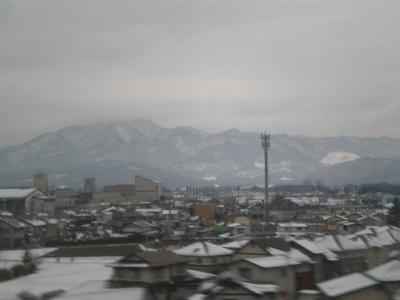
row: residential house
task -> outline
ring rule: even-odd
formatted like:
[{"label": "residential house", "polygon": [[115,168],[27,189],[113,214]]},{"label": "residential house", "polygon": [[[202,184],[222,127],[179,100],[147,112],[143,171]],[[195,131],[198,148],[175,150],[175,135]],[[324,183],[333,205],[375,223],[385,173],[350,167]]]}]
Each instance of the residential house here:
[{"label": "residential house", "polygon": [[357,218],[357,222],[365,226],[381,226],[385,224],[378,218],[374,217],[370,215],[366,216],[364,216],[358,219]]},{"label": "residential house", "polygon": [[276,227],[277,232],[280,233],[285,233],[289,235],[296,235],[303,234],[307,231],[308,227],[308,225],[304,223],[290,222],[286,223],[278,223]]},{"label": "residential house", "polygon": [[362,224],[357,222],[358,221],[342,221],[337,224],[337,230],[336,230],[338,234],[345,235],[352,234],[365,228],[365,225]]},{"label": "residential house", "polygon": [[339,265],[338,262],[339,260],[337,255],[325,247],[321,244],[314,242],[310,240],[302,239],[297,239],[290,242],[290,246],[301,251],[309,257],[314,261],[313,267],[314,279],[315,282],[320,282],[338,276],[340,273]]},{"label": "residential house", "polygon": [[33,209],[33,204],[32,199],[35,197],[45,197],[38,189],[34,188],[12,188],[10,189],[0,189],[0,206],[3,211],[7,211],[11,213],[17,217],[22,216],[26,212],[31,212]]},{"label": "residential house", "polygon": [[1,212],[0,215],[0,248],[7,248],[20,247],[24,244],[26,240],[26,236],[27,226],[26,224],[16,219],[11,213]]},{"label": "residential house", "polygon": [[209,299],[216,300],[254,300],[258,299],[267,300],[278,299],[279,287],[274,284],[257,284],[249,282],[237,275],[231,272],[225,272],[215,277],[211,278],[203,283],[199,288],[196,294],[194,294],[186,298],[188,300],[204,299],[205,300]]},{"label": "residential house", "polygon": [[281,238],[256,238],[258,239],[242,240],[234,241],[220,245],[224,247],[233,251],[234,251],[234,261],[237,261],[246,258],[265,256],[273,255],[267,249],[276,249],[282,251],[288,251],[289,249],[287,242]]},{"label": "residential house", "polygon": [[337,227],[338,223],[345,221],[347,221],[347,218],[339,215],[336,215],[332,216],[324,217],[323,219],[325,223],[325,232],[328,234],[332,234],[337,232]]},{"label": "residential house", "polygon": [[192,269],[212,273],[218,273],[224,271],[229,267],[233,260],[233,251],[225,248],[221,246],[216,245],[209,242],[196,242],[187,246],[174,251],[177,254],[186,258],[190,258],[190,262],[188,263],[188,267]]},{"label": "residential house", "polygon": [[364,214],[357,212],[352,212],[348,214],[344,217],[349,221],[352,222],[354,222],[361,218],[365,216]]},{"label": "residential house", "polygon": [[297,290],[305,289],[309,289],[313,287],[313,277],[312,260],[297,250],[292,249],[290,252],[282,252],[278,255],[248,258],[236,262],[230,269],[235,272],[250,282],[259,283],[273,283],[279,286],[279,289],[287,299],[294,299]]},{"label": "residential house", "polygon": [[396,227],[382,226],[383,227],[370,226],[365,229],[357,232],[353,235],[352,240],[359,240],[365,243],[367,247],[367,259],[368,267],[373,267],[380,264],[385,261],[386,261],[392,251],[400,246],[400,229]]},{"label": "residential house", "polygon": [[31,237],[31,241],[36,244],[41,246],[45,245],[45,244],[47,240],[47,229],[48,225],[45,221],[38,219],[33,218],[35,219],[25,219],[24,222],[27,226],[27,232],[30,236]]},{"label": "residential house", "polygon": [[229,223],[228,225],[227,223],[228,229],[228,230],[233,237],[248,236],[250,235],[251,231],[250,226],[238,223]]},{"label": "residential house", "polygon": [[149,292],[157,295],[157,299],[175,299],[180,298],[178,285],[186,279],[186,265],[190,260],[178,255],[170,251],[148,251],[136,252],[129,255],[108,266],[112,268],[113,272],[110,281],[113,286],[127,286],[131,285],[147,287]]},{"label": "residential house", "polygon": [[358,272],[366,270],[368,266],[367,261],[367,245],[363,241],[359,240],[353,240],[348,237],[341,235],[329,235],[321,237],[315,239],[314,242],[318,244],[331,251],[337,255],[339,259],[339,269],[341,274],[347,274],[353,272]]},{"label": "residential house", "polygon": [[392,259],[378,266],[367,271],[366,274],[376,280],[380,282],[389,293],[392,293],[400,288],[400,261],[396,259]]},{"label": "residential house", "polygon": [[35,214],[41,213],[45,213],[50,215],[54,215],[55,210],[56,206],[56,201],[54,197],[40,196],[33,196],[31,200],[31,210],[28,212]]}]

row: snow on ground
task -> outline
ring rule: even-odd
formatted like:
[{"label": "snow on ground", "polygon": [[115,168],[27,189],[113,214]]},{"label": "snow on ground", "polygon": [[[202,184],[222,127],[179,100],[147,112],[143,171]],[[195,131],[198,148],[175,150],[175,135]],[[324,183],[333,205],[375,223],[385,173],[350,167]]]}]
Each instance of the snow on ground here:
[{"label": "snow on ground", "polygon": [[321,163],[328,166],[339,164],[350,161],[352,161],[356,160],[360,158],[357,154],[349,152],[343,152],[340,151],[336,152],[332,152],[328,153],[325,157],[321,159],[320,163]]},{"label": "snow on ground", "polygon": [[146,291],[144,288],[137,287],[127,288],[107,288],[104,281],[89,281],[77,286],[72,290],[57,297],[56,300],[78,299],[81,300],[104,300],[108,299],[129,300],[138,300],[145,299]]},{"label": "snow on ground", "polygon": [[64,259],[57,263],[57,258],[44,258],[42,263],[39,265],[39,269],[36,273],[0,283],[0,300],[13,300],[18,299],[16,295],[23,291],[28,291],[33,294],[38,295],[48,292],[61,289],[67,291],[71,291],[86,282],[93,281],[105,281],[109,279],[111,275],[111,269],[104,264],[114,262],[115,258],[82,259],[78,258],[70,259]]},{"label": "snow on ground", "polygon": [[[22,259],[24,255],[25,250],[3,250],[1,251],[0,252],[0,269],[6,268],[7,270],[15,265],[22,263]],[[30,249],[29,251],[31,254],[33,258],[37,258],[55,250],[57,248],[39,248],[35,249]]]}]

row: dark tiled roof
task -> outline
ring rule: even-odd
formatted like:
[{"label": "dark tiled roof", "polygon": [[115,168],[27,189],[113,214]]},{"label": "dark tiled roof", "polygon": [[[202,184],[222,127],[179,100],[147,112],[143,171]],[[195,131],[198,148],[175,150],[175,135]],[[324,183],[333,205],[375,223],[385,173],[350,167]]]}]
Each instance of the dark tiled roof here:
[{"label": "dark tiled roof", "polygon": [[177,264],[186,263],[190,261],[190,259],[180,256],[171,251],[164,250],[160,251],[144,251],[135,253],[131,255],[120,260],[120,263],[126,263],[133,262],[139,260],[145,262],[151,266],[163,266]]},{"label": "dark tiled roof", "polygon": [[260,246],[262,248],[266,249],[270,247],[273,248],[283,251],[289,251],[290,248],[287,242],[282,238],[259,238],[257,239],[253,239],[253,242]]},{"label": "dark tiled roof", "polygon": [[121,245],[107,245],[85,246],[76,246],[60,248],[47,254],[45,257],[98,257],[105,256],[103,257],[111,256],[120,257],[124,257],[136,252],[140,251],[140,247],[135,244],[123,244]]}]

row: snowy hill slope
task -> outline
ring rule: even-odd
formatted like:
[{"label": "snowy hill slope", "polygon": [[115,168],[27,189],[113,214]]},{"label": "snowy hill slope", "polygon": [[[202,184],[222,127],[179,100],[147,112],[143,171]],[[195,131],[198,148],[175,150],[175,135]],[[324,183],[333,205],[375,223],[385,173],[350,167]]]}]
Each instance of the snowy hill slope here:
[{"label": "snowy hill slope", "polygon": [[[212,134],[188,127],[165,128],[146,120],[132,120],[68,127],[58,131],[44,134],[32,140],[18,145],[0,148],[0,186],[28,184],[33,173],[40,171],[47,172],[50,176],[50,182],[56,184],[79,185],[85,176],[97,176],[99,184],[131,182],[134,175],[148,176],[162,181],[171,186],[194,184],[259,184],[263,182],[263,157],[258,133],[247,133],[234,129],[219,133]],[[386,169],[381,169],[373,165],[382,163],[379,158],[390,160],[394,159],[400,154],[400,140],[387,138],[332,137],[328,138],[317,138],[279,134],[271,136],[270,167],[272,184],[301,182],[305,179],[315,179],[319,173],[326,184],[339,182],[338,174],[351,167],[352,174],[358,175],[350,179],[355,182],[368,175],[368,180],[376,178],[383,180],[390,165],[385,163]],[[392,177],[393,173],[388,171],[387,175]],[[373,176],[379,170],[379,176]]]}]

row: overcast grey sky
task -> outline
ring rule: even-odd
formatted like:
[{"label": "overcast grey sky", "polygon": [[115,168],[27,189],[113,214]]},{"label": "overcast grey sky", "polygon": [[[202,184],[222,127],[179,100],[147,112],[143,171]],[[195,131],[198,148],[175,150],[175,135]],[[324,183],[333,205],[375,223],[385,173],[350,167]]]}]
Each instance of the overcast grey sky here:
[{"label": "overcast grey sky", "polygon": [[146,118],[168,127],[179,126],[193,126],[213,132],[235,127],[245,131],[269,130],[273,132],[319,136],[348,135],[400,137],[400,33],[400,0],[286,0],[276,1],[228,0],[136,1],[98,0],[30,1],[0,0],[0,146],[20,142],[44,132],[51,131],[70,125],[119,119]]}]

